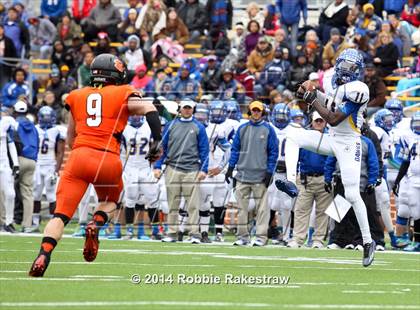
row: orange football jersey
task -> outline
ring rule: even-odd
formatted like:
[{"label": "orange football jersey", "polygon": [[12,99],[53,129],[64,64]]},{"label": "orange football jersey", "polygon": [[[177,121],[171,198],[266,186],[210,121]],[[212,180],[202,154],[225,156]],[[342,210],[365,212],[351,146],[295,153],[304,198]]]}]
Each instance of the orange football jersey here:
[{"label": "orange football jersey", "polygon": [[119,154],[120,150],[120,137],[127,123],[129,114],[127,104],[128,97],[133,94],[138,94],[138,91],[129,85],[111,85],[100,88],[90,87],[85,87],[81,89],[73,90],[66,99],[66,103],[73,117],[75,124],[76,137],[74,142],[73,149],[83,146],[101,150],[105,150]]}]

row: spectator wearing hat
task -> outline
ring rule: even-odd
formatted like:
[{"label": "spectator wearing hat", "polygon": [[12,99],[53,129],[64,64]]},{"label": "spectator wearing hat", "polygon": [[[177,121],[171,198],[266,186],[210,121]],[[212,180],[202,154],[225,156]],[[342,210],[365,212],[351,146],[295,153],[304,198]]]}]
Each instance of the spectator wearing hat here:
[{"label": "spectator wearing hat", "polygon": [[365,66],[364,81],[369,88],[369,100],[367,109],[368,117],[384,106],[386,99],[387,91],[386,86],[382,78],[378,73],[376,67],[373,63],[367,63]]},{"label": "spectator wearing hat", "polygon": [[239,55],[245,53],[244,46],[244,42],[246,35],[244,24],[241,22],[237,22],[235,25],[235,30],[230,38],[231,46],[232,50],[234,48],[239,51],[238,52]]},{"label": "spectator wearing hat", "polygon": [[118,8],[113,5],[110,0],[99,0],[98,4],[91,10],[89,16],[86,18],[84,23],[85,25],[84,31],[85,35],[85,40],[88,42],[94,40],[99,32],[106,32],[112,41],[116,41],[118,36],[118,25],[121,21],[121,16]]},{"label": "spectator wearing hat", "polygon": [[377,16],[374,12],[374,7],[371,3],[367,3],[363,5],[362,10],[363,14],[361,14],[356,22],[356,28],[360,29],[362,31],[362,35],[366,35],[371,39],[377,38],[376,37],[380,31],[382,22],[381,18]]},{"label": "spectator wearing hat", "polygon": [[80,37],[82,32],[80,25],[79,25],[75,22],[70,14],[66,12],[61,18],[61,21],[58,23],[57,28],[57,39],[63,42],[63,44],[67,47],[71,47],[73,39],[73,38]]},{"label": "spectator wearing hat", "polygon": [[260,26],[258,22],[254,20],[251,20],[247,25],[247,33],[244,40],[245,52],[246,50],[246,56],[249,56],[251,53],[256,47],[258,43],[259,38],[262,36]]},{"label": "spectator wearing hat", "polygon": [[94,54],[91,50],[85,54],[84,58],[83,63],[77,70],[77,77],[78,87],[81,88],[89,85],[90,83],[90,78],[91,74],[90,70],[90,66],[94,58]]},{"label": "spectator wearing hat", "polygon": [[172,92],[168,98],[169,99],[178,101],[187,99],[196,100],[201,92],[201,88],[199,82],[196,80],[191,78],[190,75],[191,66],[189,64],[185,64],[181,66],[180,71],[174,81],[173,80]]},{"label": "spectator wearing hat", "polygon": [[331,28],[337,28],[344,34],[348,26],[347,21],[347,17],[349,13],[349,8],[345,0],[336,0],[330,2],[320,15],[318,25],[319,23],[318,33],[323,45],[327,43],[330,38],[330,32]]},{"label": "spectator wearing hat", "polygon": [[66,88],[68,92],[77,88],[77,82],[75,78],[70,74],[70,67],[65,64],[64,64],[60,66],[60,71],[62,79]]},{"label": "spectator wearing hat", "polygon": [[276,1],[282,28],[286,31],[286,37],[290,36],[291,44],[291,52],[293,56],[296,54],[296,48],[297,44],[299,23],[301,17],[300,15],[302,11],[303,22],[305,26],[307,23],[307,0],[287,0],[289,1],[281,0]]},{"label": "spectator wearing hat", "polygon": [[252,101],[248,107],[249,122],[242,124],[237,130],[234,137],[227,171],[225,177],[227,183],[232,182],[233,172],[236,167],[236,172],[233,183],[235,196],[238,203],[238,216],[237,239],[234,244],[240,246],[249,244],[250,240],[248,210],[249,202],[252,196],[255,202],[256,220],[256,239],[252,244],[256,246],[264,246],[267,242],[267,234],[270,212],[267,202],[267,189],[271,183],[279,152],[278,140],[274,130],[263,118],[265,111],[263,103],[259,101]]},{"label": "spectator wearing hat", "polygon": [[205,7],[207,15],[207,19],[209,22],[209,28],[217,27],[220,31],[221,30],[225,31],[232,28],[232,23],[233,11],[232,0],[207,0],[207,3]]},{"label": "spectator wearing hat", "polygon": [[189,229],[191,243],[200,243],[199,220],[199,209],[200,199],[199,182],[205,179],[208,171],[209,145],[205,127],[193,117],[195,102],[191,100],[184,100],[180,102],[179,111],[179,117],[166,124],[163,133],[162,145],[163,149],[163,156],[154,164],[154,176],[160,180],[162,173],[162,165],[166,163],[165,176],[165,181],[168,199],[169,208],[168,219],[168,236],[161,241],[168,242],[175,242],[178,229],[178,215],[181,198],[185,199],[186,210],[189,216],[187,225]]},{"label": "spectator wearing hat", "polygon": [[217,62],[217,58],[215,55],[211,55],[207,57],[207,65],[204,69],[201,74],[202,77],[201,82],[201,86],[205,94],[206,93],[213,93],[218,89],[221,82],[221,72]]},{"label": "spectator wearing hat", "polygon": [[144,1],[136,0],[127,0],[128,7],[125,9],[122,16],[123,20],[126,20],[130,13],[133,13],[133,9],[136,13],[136,17],[140,12],[142,8],[143,4]]},{"label": "spectator wearing hat", "polygon": [[134,8],[130,8],[125,12],[127,12],[126,16],[123,18],[123,22],[119,26],[119,32],[121,37],[125,40],[130,36],[134,34],[136,34],[137,31],[135,27],[135,23],[138,15],[138,10]]},{"label": "spectator wearing hat", "polygon": [[245,93],[246,97],[253,98],[254,98],[254,90],[255,78],[253,74],[251,73],[247,67],[247,61],[246,57],[240,57],[235,65],[234,78],[237,81],[245,88]]},{"label": "spectator wearing hat", "polygon": [[140,40],[137,35],[133,34],[128,37],[127,42],[128,49],[124,52],[123,58],[127,64],[128,76],[128,81],[134,76],[135,72],[135,68],[142,64],[146,65],[147,68],[151,68],[151,63],[150,54],[143,49],[140,44]]},{"label": "spectator wearing hat", "polygon": [[194,42],[203,34],[203,30],[208,28],[207,14],[203,5],[197,0],[187,0],[183,1],[180,1],[176,9],[178,15],[183,21],[187,27],[189,31],[190,37],[190,42]]},{"label": "spectator wearing hat", "polygon": [[27,75],[26,71],[21,68],[16,68],[13,74],[13,80],[3,86],[2,91],[2,102],[4,106],[9,107],[13,107],[19,97],[23,95],[28,98],[30,94],[30,88],[28,82],[26,81]]},{"label": "spectator wearing hat", "polygon": [[[0,46],[4,46],[3,47],[0,51],[0,58],[3,57],[12,58],[16,58],[17,56],[15,45],[11,39],[5,35],[4,29],[4,25],[0,23]],[[0,63],[0,72],[2,72],[1,76],[0,77],[0,85],[5,85],[11,79],[13,66],[5,63]]]},{"label": "spectator wearing hat", "polygon": [[54,1],[46,0],[42,0],[41,3],[41,15],[48,18],[53,23],[56,25],[62,16],[66,14],[67,6],[67,0],[58,0]]},{"label": "spectator wearing hat", "polygon": [[4,24],[4,35],[11,39],[15,46],[17,57],[29,58],[30,49],[30,37],[29,32],[27,28],[23,22],[19,21],[18,11],[12,6],[8,9],[7,14],[7,20]]},{"label": "spectator wearing hat", "polygon": [[167,14],[166,25],[154,38],[155,42],[160,39],[165,39],[169,38],[172,42],[172,44],[179,44],[183,46],[188,42],[189,38],[189,33],[188,29],[182,20],[177,14],[175,8],[169,8]]},{"label": "spectator wearing hat", "polygon": [[31,41],[31,51],[40,53],[40,59],[48,59],[52,52],[52,46],[53,40],[57,35],[57,30],[55,26],[49,19],[45,18],[33,17],[29,17],[28,21],[30,25],[29,30]]},{"label": "spectator wearing hat", "polygon": [[135,75],[130,84],[135,88],[139,90],[142,94],[145,94],[145,89],[147,85],[151,82],[152,78],[152,77],[147,74],[147,67],[143,64],[141,64],[136,67],[135,71]]},{"label": "spectator wearing hat", "polygon": [[147,84],[145,89],[146,95],[144,96],[148,97],[152,97],[156,98],[161,96],[166,97],[167,93],[170,93],[172,80],[171,78],[163,68],[160,68],[155,71],[153,79]]},{"label": "spectator wearing hat", "polygon": [[230,52],[230,42],[225,33],[218,28],[214,26],[209,32],[209,36],[204,42],[201,48],[202,53],[207,56],[210,55],[216,55],[219,60],[223,60]]},{"label": "spectator wearing hat", "polygon": [[57,40],[53,42],[52,52],[51,57],[51,63],[58,67],[64,63],[66,58],[67,49],[61,40]]},{"label": "spectator wearing hat", "polygon": [[377,41],[375,45],[375,56],[373,59],[374,64],[378,67],[379,74],[383,77],[392,74],[393,70],[398,67],[398,63],[399,55],[397,46],[392,42],[392,38],[391,34],[384,32],[379,33]]},{"label": "spectator wearing hat", "polygon": [[[294,210],[294,219],[293,238],[288,243],[288,247],[296,248],[302,246],[305,241],[309,226],[309,222],[312,210],[315,202],[315,215],[316,219],[315,230],[312,239],[313,241],[312,248],[323,248],[323,239],[327,232],[328,220],[328,216],[324,213],[332,201],[332,196],[324,190],[324,167],[327,156],[318,154],[304,149],[300,149],[299,156],[299,176],[297,181],[297,185],[299,190],[299,194],[296,200]],[[312,115],[311,130],[316,130],[322,133],[325,131],[326,121],[315,111]]]},{"label": "spectator wearing hat", "polygon": [[248,57],[247,66],[251,73],[255,74],[257,80],[259,79],[260,73],[264,68],[264,66],[274,58],[274,48],[268,40],[267,37],[263,36],[258,39],[258,44]]},{"label": "spectator wearing hat", "polygon": [[324,48],[322,55],[322,59],[328,59],[331,63],[331,64],[335,65],[336,60],[341,52],[345,50],[346,48],[350,47],[347,42],[344,41],[338,28],[332,28],[330,32],[330,39],[329,41]]},{"label": "spectator wearing hat", "polygon": [[15,117],[18,124],[15,136],[15,140],[19,162],[19,169],[18,188],[20,191],[21,199],[23,206],[23,216],[22,227],[24,232],[30,232],[32,225],[33,201],[33,183],[35,170],[39,147],[39,139],[38,132],[34,125],[26,116],[28,111],[28,107],[25,101],[20,100],[14,105]]},{"label": "spectator wearing hat", "polygon": [[217,95],[218,99],[223,100],[230,100],[235,99],[239,104],[243,104],[245,99],[245,90],[243,86],[237,81],[233,77],[233,69],[225,68],[222,73],[222,81],[217,91]]},{"label": "spectator wearing hat", "polygon": [[261,73],[254,90],[257,96],[263,96],[265,97],[269,95],[271,91],[275,89],[280,92],[284,90],[290,78],[290,62],[283,60],[282,47],[275,48],[274,56],[273,60],[267,63]]}]

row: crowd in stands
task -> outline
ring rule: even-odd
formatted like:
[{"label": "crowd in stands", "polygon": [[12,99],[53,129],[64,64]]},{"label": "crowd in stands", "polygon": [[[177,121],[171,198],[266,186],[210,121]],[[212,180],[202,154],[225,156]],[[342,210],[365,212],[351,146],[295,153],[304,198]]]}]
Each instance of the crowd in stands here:
[{"label": "crowd in stands", "polygon": [[[119,55],[127,64],[129,72],[127,81],[148,96],[162,96],[171,100],[190,98],[197,101],[208,96],[224,100],[235,99],[242,105],[257,97],[268,104],[294,99],[292,95],[298,83],[309,78],[319,81],[321,88],[324,77],[331,73],[338,54],[347,47],[354,47],[362,53],[367,66],[374,74],[366,74],[365,79],[371,89],[370,108],[382,107],[387,93],[382,78],[392,74],[409,77],[398,82],[397,90],[403,90],[419,83],[420,4],[413,0],[357,0],[355,6],[350,7],[345,0],[334,0],[321,10],[318,25],[308,25],[308,0],[283,1],[278,0],[263,7],[254,2],[248,4],[245,18],[233,24],[233,6],[231,0],[207,0],[205,4],[197,0],[128,0],[125,8],[117,8],[111,0],[75,0],[41,1],[40,16],[33,15],[30,1],[16,0],[0,4],[0,57],[48,60],[42,65],[50,74],[31,74],[28,64],[19,66],[9,61],[0,60],[1,80],[1,103],[9,108],[21,97],[27,98],[30,88],[33,92],[30,110],[36,112],[42,105],[50,105],[57,111],[58,121],[65,121],[62,100],[71,90],[89,85],[89,67],[94,57],[102,52]],[[195,54],[187,51],[192,44],[198,47]],[[404,62],[410,56],[411,64]]]}]

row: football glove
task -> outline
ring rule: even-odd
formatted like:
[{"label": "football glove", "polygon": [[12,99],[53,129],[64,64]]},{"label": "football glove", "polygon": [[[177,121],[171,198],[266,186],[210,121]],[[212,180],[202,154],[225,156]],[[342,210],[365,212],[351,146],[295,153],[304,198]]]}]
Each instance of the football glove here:
[{"label": "football glove", "polygon": [[367,184],[364,191],[366,194],[370,194],[369,195],[374,193],[375,189],[375,184]]},{"label": "football glove", "polygon": [[156,140],[153,140],[150,145],[148,153],[146,155],[145,159],[152,163],[158,160],[162,154],[162,150],[160,141]]},{"label": "football glove", "polygon": [[324,188],[325,192],[330,193],[332,192],[332,183],[330,182],[324,182]]},{"label": "football glove", "polygon": [[225,175],[225,180],[227,184],[230,184],[230,179],[232,179],[233,171],[234,168],[233,167],[229,167]]},{"label": "football glove", "polygon": [[275,181],[275,184],[278,190],[284,192],[292,198],[297,197],[298,195],[298,190],[295,184],[292,182],[285,179],[283,180],[279,179]]},{"label": "football glove", "polygon": [[395,183],[392,189],[392,190],[396,197],[397,196],[398,198],[399,190],[399,183]]}]

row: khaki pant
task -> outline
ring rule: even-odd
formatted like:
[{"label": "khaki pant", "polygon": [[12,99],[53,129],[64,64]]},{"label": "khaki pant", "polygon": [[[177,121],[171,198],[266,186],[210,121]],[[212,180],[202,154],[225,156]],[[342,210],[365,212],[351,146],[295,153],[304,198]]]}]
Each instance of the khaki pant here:
[{"label": "khaki pant", "polygon": [[23,209],[23,215],[22,228],[29,228],[32,226],[33,204],[34,204],[33,199],[33,181],[36,164],[37,163],[33,160],[20,156],[19,159],[20,170],[19,179],[19,185],[22,199]]},{"label": "khaki pant", "polygon": [[270,211],[267,202],[267,189],[263,183],[255,184],[247,184],[237,181],[235,189],[235,195],[238,205],[238,219],[237,238],[240,239],[249,240],[248,219],[248,213],[249,201],[252,197],[255,201],[256,227],[256,237],[266,242],[267,240],[267,234]]},{"label": "khaki pant", "polygon": [[179,208],[181,200],[181,197],[184,197],[187,211],[189,216],[186,226],[191,236],[199,237],[199,210],[200,196],[199,183],[196,183],[196,179],[199,171],[187,172],[176,170],[169,166],[168,166],[166,170],[165,180],[167,192],[167,197],[169,209],[168,218],[168,234],[173,237],[178,232],[178,220]]},{"label": "khaki pant", "polygon": [[332,202],[332,195],[324,191],[324,176],[314,177],[307,176],[307,183],[306,187],[301,184],[300,178],[298,178],[297,187],[298,185],[299,193],[294,210],[294,229],[293,238],[298,244],[302,245],[305,241],[308,229],[310,217],[314,201],[316,202],[315,210],[316,218],[315,230],[313,236],[313,241],[318,241],[322,243],[325,235],[328,223],[328,217],[324,212]]}]

